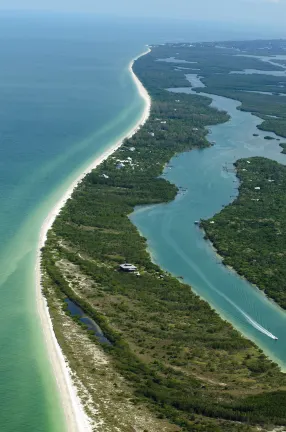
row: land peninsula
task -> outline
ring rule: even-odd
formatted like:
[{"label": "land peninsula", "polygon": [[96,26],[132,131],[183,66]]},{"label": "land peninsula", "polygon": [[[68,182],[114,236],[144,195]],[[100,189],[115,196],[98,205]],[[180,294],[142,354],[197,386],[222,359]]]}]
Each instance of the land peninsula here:
[{"label": "land peninsula", "polygon": [[[286,424],[284,401],[286,397],[286,376],[253,343],[243,337],[193,292],[191,288],[155,265],[146,250],[146,239],[141,236],[127,217],[136,206],[172,201],[178,192],[176,187],[160,177],[164,167],[175,153],[208,147],[206,126],[228,121],[228,115],[211,107],[211,99],[198,95],[170,93],[167,88],[191,86],[185,76],[188,63],[183,68],[160,59],[176,57],[188,61],[201,61],[209,76],[227,73],[231,70],[258,69],[273,70],[274,66],[251,57],[239,57],[233,52],[236,48],[216,48],[216,44],[170,44],[153,47],[150,53],[137,60],[134,65],[134,72],[147,90],[152,100],[150,115],[146,123],[79,183],[53,223],[42,251],[42,285],[57,339],[72,371],[73,379],[94,431],[236,431],[268,430]],[[99,325],[105,337],[104,341],[72,312],[69,301]],[[137,267],[138,274],[119,271],[119,265],[128,261]],[[280,128],[283,122],[273,124],[266,120],[262,127]]]},{"label": "land peninsula", "polygon": [[[240,184],[238,197],[218,214],[207,221],[201,221],[201,225],[223,259],[224,264],[232,267],[241,275],[245,277],[279,304],[282,308],[286,307],[285,267],[283,263],[285,238],[284,224],[286,203],[284,199],[285,192],[285,166],[269,159],[256,157],[249,160],[240,160],[235,163],[237,174]],[[206,87],[202,89],[198,88],[197,92],[212,93],[241,101],[239,109],[251,112],[263,120],[258,129],[273,132],[282,137],[286,137],[286,71],[285,60],[278,59],[285,56],[286,40],[280,40],[270,41],[226,42],[220,44],[222,51],[226,56],[227,68],[223,70],[222,63],[218,58],[217,72],[212,74],[207,60],[200,72],[201,79]],[[271,70],[262,69],[262,65],[246,68],[229,67],[229,58],[236,51],[236,58],[244,59],[263,60],[263,64],[275,69],[272,76]],[[286,142],[279,142],[283,154],[285,152]],[[265,139],[274,141],[275,137],[266,135]],[[257,71],[262,74],[253,73]]]},{"label": "land peninsula", "polygon": [[201,224],[210,239],[223,258],[224,264],[231,266],[239,273],[262,290],[282,307],[286,309],[286,271],[284,263],[285,251],[285,226],[286,198],[285,194],[286,186],[286,167],[266,158],[255,157],[248,160],[242,159],[236,162],[237,174],[241,183],[237,199],[209,221],[203,221]]}]

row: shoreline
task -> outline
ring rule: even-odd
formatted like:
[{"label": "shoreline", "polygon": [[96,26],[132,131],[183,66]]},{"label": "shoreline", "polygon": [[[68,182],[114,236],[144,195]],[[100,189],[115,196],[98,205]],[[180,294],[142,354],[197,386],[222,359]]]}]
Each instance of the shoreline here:
[{"label": "shoreline", "polygon": [[[265,411],[261,410],[261,395],[267,395],[267,390],[278,392],[286,382],[278,367],[270,362],[258,347],[234,329],[227,319],[225,324],[211,305],[199,298],[193,286],[184,285],[171,273],[164,275],[161,264],[151,266],[147,237],[139,235],[145,224],[137,224],[130,213],[139,206],[158,205],[164,207],[175,200],[176,192],[174,181],[158,181],[162,170],[173,154],[183,153],[191,148],[204,148],[203,128],[209,124],[220,124],[227,114],[211,109],[209,100],[187,97],[178,101],[175,95],[168,95],[164,89],[171,76],[178,83],[172,66],[162,68],[166,75],[163,82],[158,77],[156,58],[161,58],[156,50],[149,60],[136,63],[136,71],[147,89],[154,89],[153,109],[160,114],[157,121],[168,124],[166,131],[159,135],[164,127],[154,123],[153,115],[135,137],[137,142],[126,142],[120,149],[120,159],[129,159],[131,144],[136,150],[136,156],[130,158],[134,167],[134,175],[129,167],[118,175],[116,162],[111,160],[106,167],[98,167],[91,182],[86,177],[82,184],[88,200],[82,201],[81,187],[75,191],[73,202],[68,202],[63,210],[68,210],[65,216],[59,215],[53,231],[55,235],[47,239],[43,265],[50,275],[47,285],[49,304],[55,305],[56,329],[62,333],[62,322],[68,322],[58,306],[57,299],[63,295],[78,303],[90,318],[102,323],[103,332],[114,342],[114,349],[107,352],[122,382],[126,382],[132,392],[132,397],[119,386],[118,395],[125,395],[135,408],[141,409],[141,403],[156,416],[180,427],[183,423],[191,431],[196,424],[204,430],[215,425],[233,428],[238,420],[244,430],[244,423],[258,424],[277,423],[268,408],[273,403],[265,398]],[[92,398],[103,403],[102,418],[107,421],[114,419],[111,429],[125,430],[134,428],[134,419],[129,416],[129,427],[122,422],[123,409],[119,409],[113,387],[109,397],[97,395],[99,379],[85,353],[86,341],[82,340],[73,351],[65,351],[71,362],[77,357],[80,363],[75,366],[92,392]],[[167,252],[165,263],[169,266],[170,249],[174,251],[174,264],[178,255],[182,264],[186,261],[186,278],[196,268],[192,265],[195,261],[184,248],[180,251],[173,242],[172,226],[182,223],[182,217],[161,219],[165,209],[157,213],[157,223],[148,232],[163,240],[158,251]],[[124,276],[117,271],[123,259],[133,262],[143,277]],[[233,412],[233,404],[228,405],[229,397],[220,387],[225,382],[235,402],[244,408],[242,414]],[[200,277],[192,279],[200,287],[202,281],[206,288],[213,288],[202,269]],[[192,132],[197,123],[192,117],[194,111],[202,114],[198,137]],[[75,344],[81,336],[71,339],[68,323],[62,338]],[[222,412],[213,401],[214,391],[225,406]],[[194,378],[197,384],[196,399],[189,390],[194,384]],[[111,379],[104,374],[102,384],[105,389]],[[140,331],[146,326],[153,330],[140,337]],[[183,275],[184,265],[179,268],[175,265],[172,270]],[[200,349],[195,351],[189,350],[195,340]],[[255,392],[251,405],[244,402],[249,394],[251,398]],[[109,400],[115,403],[111,409],[104,404]],[[92,419],[98,420],[98,411],[90,414]],[[177,369],[178,364],[181,368],[181,377],[178,382]],[[89,216],[76,225],[82,214]],[[200,177],[201,166],[193,172]],[[103,171],[107,177],[110,181],[102,181]],[[245,384],[245,377],[251,377],[250,384]],[[241,317],[231,313],[230,320]],[[206,358],[213,358],[214,362],[206,363]],[[168,339],[168,344],[161,344],[162,339]],[[123,305],[118,315],[118,303]],[[206,400],[208,404],[207,414],[204,408]],[[64,264],[58,266],[59,256]],[[182,207],[184,214],[190,207]],[[96,301],[99,293],[103,301]],[[93,233],[86,234],[91,226]],[[181,165],[180,169],[193,165]],[[269,368],[272,374],[264,374]],[[153,432],[163,429],[158,426]],[[116,202],[116,213],[112,210]],[[177,356],[179,343],[181,352]],[[189,324],[182,327],[182,321]],[[167,326],[172,322],[171,331]],[[225,287],[230,287],[226,280]],[[150,220],[145,225],[150,226]]]},{"label": "shoreline", "polygon": [[99,165],[118,149],[126,138],[131,138],[146,121],[149,118],[151,106],[151,99],[146,89],[133,71],[134,62],[151,51],[149,47],[146,51],[134,58],[130,63],[128,68],[141,98],[144,99],[145,107],[141,117],[130,131],[91,163],[72,183],[62,197],[51,210],[41,226],[37,250],[36,270],[36,295],[37,311],[40,319],[47,352],[60,395],[61,403],[68,432],[91,432],[91,426],[87,415],[84,410],[72,379],[69,367],[54,333],[53,326],[46,299],[42,294],[41,277],[41,254],[40,250],[44,245],[46,241],[48,231],[52,226],[57,216],[77,186],[90,171]]}]

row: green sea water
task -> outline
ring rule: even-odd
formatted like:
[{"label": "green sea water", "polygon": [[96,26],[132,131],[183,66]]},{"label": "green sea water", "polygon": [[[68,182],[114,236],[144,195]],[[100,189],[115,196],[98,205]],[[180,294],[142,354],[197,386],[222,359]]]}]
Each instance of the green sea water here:
[{"label": "green sea water", "polygon": [[98,156],[128,132],[141,116],[144,106],[128,69],[131,59],[144,51],[146,43],[164,42],[170,38],[174,40],[224,39],[229,30],[209,28],[209,34],[198,25],[190,28],[189,23],[115,19],[100,17],[13,13],[1,13],[0,18],[0,196],[1,203],[0,222],[0,300],[1,310],[0,321],[0,430],[4,432],[59,432],[65,429],[64,420],[56,384],[49,362],[36,305],[35,286],[35,267],[38,238],[41,225],[52,208],[75,178]]},{"label": "green sea water", "polygon": [[0,15],[0,223],[0,392],[0,430],[4,432],[61,432],[66,429],[55,379],[51,370],[36,306],[35,285],[35,264],[40,227],[51,209],[75,178],[99,155],[132,128],[142,114],[144,106],[128,70],[129,61],[146,49],[144,44],[171,41],[217,40],[241,36],[241,32],[226,28],[202,28],[200,24],[190,27],[189,23],[108,19],[79,16],[66,16],[6,13]]},{"label": "green sea water", "polygon": [[131,77],[128,66],[131,59],[145,50],[142,41],[127,44],[103,39],[90,24],[70,22],[63,31],[57,21],[43,21],[43,29],[34,17],[31,24],[12,21],[12,26],[2,26],[0,32],[0,151],[0,195],[1,201],[0,224],[0,300],[1,304],[0,333],[0,430],[4,432],[59,432],[65,429],[64,421],[56,384],[49,362],[36,305],[35,286],[35,265],[38,239],[40,228],[48,213],[70,184],[92,160],[129,131],[142,115],[144,104]]}]

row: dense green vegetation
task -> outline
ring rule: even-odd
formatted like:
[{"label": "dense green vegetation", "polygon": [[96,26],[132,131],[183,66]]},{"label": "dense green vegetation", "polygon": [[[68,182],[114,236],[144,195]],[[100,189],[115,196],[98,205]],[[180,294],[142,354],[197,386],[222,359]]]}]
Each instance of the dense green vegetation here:
[{"label": "dense green vegetation", "polygon": [[[206,93],[210,93],[219,95],[238,100],[243,104],[240,107],[241,110],[251,112],[264,120],[258,129],[275,132],[278,135],[286,137],[286,99],[283,97],[275,95],[269,95],[254,93],[250,93],[237,90],[232,90],[208,87],[207,87]],[[234,74],[231,76],[235,77],[237,75]]]},{"label": "dense green vegetation", "polygon": [[282,146],[282,153],[285,154],[286,152],[286,143],[281,143],[279,144],[281,148]]},{"label": "dense green vegetation", "polygon": [[285,55],[286,41],[281,39],[271,40],[263,40],[259,40],[245,41],[227,41],[220,43],[220,45],[229,48],[233,48],[247,54],[251,55],[266,56],[281,55]]},{"label": "dense green vegetation", "polygon": [[[210,99],[195,95],[169,93],[165,88],[187,85],[183,70],[176,71],[174,64],[155,60],[173,55],[166,46],[158,47],[135,63],[135,71],[152,96],[152,108],[149,120],[131,139],[125,141],[122,147],[83,180],[56,219],[43,252],[44,291],[50,306],[56,296],[62,303],[62,311],[67,312],[63,299],[67,296],[81,306],[84,311],[98,322],[113,345],[103,345],[118,371],[128,380],[134,391],[134,403],[146,404],[161,417],[168,419],[186,431],[251,431],[253,425],[286,425],[286,414],[281,399],[285,397],[286,379],[277,366],[266,358],[263,353],[219,317],[208,305],[194,294],[189,286],[181,283],[152,263],[146,249],[146,241],[127,218],[136,205],[151,204],[172,200],[177,192],[175,187],[160,177],[164,166],[175,153],[207,146],[205,126],[226,121],[227,115],[210,107]],[[135,263],[141,275],[121,273],[117,267],[125,261]]]},{"label": "dense green vegetation", "polygon": [[[245,160],[240,160],[236,163],[238,176],[241,182],[238,198],[212,219],[216,222],[212,224],[206,220],[202,224],[208,236],[223,257],[225,264],[233,266],[237,272],[243,275],[250,281],[255,284],[284,308],[286,308],[286,268],[284,263],[285,259],[286,221],[286,167],[268,159],[258,157],[249,159],[250,163]],[[254,187],[260,187],[259,191]]]},{"label": "dense green vegetation", "polygon": [[172,57],[176,60],[183,60],[196,63],[176,64],[187,69],[184,73],[199,74],[203,83],[206,87],[197,89],[195,91],[219,95],[238,100],[242,103],[240,109],[251,112],[263,119],[260,129],[274,132],[286,138],[286,106],[284,97],[278,95],[286,93],[286,75],[279,76],[251,74],[240,74],[246,69],[253,69],[267,72],[272,71],[285,71],[285,64],[274,59],[276,66],[270,63],[251,56],[273,56],[277,54],[285,54],[285,48],[286,42],[282,40],[277,41],[254,41],[248,44],[248,42],[195,43],[190,48],[189,44],[169,44],[155,48],[152,53],[153,57],[167,58]]},{"label": "dense green vegetation", "polygon": [[153,47],[148,60],[153,70],[153,66],[157,67],[157,63],[163,63],[166,69],[176,66],[176,63],[156,62],[151,65],[151,59],[160,59],[173,58],[180,61],[184,60],[191,63],[178,63],[177,66],[186,68],[195,69],[200,68],[199,74],[205,77],[222,77],[224,80],[224,76],[233,71],[242,71],[245,69],[258,69],[268,71],[280,70],[283,71],[283,67],[275,66],[267,62],[263,62],[259,59],[245,56],[240,56],[236,49],[222,48],[216,48],[216,46],[220,44],[212,43],[196,43],[191,46],[188,44],[169,44]]}]

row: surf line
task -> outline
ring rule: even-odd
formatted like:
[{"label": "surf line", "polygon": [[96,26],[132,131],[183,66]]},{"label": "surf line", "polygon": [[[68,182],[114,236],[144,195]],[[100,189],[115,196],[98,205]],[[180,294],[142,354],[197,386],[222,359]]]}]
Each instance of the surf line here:
[{"label": "surf line", "polygon": [[223,298],[237,310],[248,322],[250,324],[257,330],[268,337],[274,340],[278,340],[278,338],[258,323],[245,312],[238,306],[228,297],[223,293],[218,290],[209,280],[201,270],[193,262],[183,250],[179,247],[170,234],[170,218],[166,218],[167,228],[164,233],[165,238],[167,241],[188,265],[199,275],[206,284],[220,296]]}]

